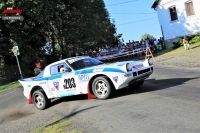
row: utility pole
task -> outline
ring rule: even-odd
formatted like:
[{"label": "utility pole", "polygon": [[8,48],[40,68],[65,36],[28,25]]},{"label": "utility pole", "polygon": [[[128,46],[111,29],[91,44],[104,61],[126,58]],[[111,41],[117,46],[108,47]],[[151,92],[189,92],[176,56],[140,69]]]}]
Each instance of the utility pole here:
[{"label": "utility pole", "polygon": [[20,54],[19,51],[18,46],[14,46],[12,50],[12,52],[15,54],[13,55],[17,57],[16,58],[19,70],[21,77],[22,80],[23,78],[21,70],[18,59],[18,55]]}]

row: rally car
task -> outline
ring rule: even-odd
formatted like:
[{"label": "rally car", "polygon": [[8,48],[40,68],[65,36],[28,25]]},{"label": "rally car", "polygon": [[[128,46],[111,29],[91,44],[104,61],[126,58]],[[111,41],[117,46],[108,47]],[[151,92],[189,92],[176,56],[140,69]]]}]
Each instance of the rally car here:
[{"label": "rally car", "polygon": [[93,98],[102,99],[107,99],[112,96],[115,91],[127,87],[127,86],[135,88],[139,87],[143,84],[145,79],[149,77],[153,72],[153,63],[148,59],[142,62],[138,61],[129,61],[110,63],[104,63],[94,58],[87,56],[77,56],[79,57],[74,57],[61,60],[53,63],[45,67],[43,71],[35,77],[28,78],[19,80],[22,85],[24,89],[24,94],[27,99],[29,99],[29,104],[34,104],[36,108],[42,110],[50,106],[51,99],[83,94],[87,94],[89,99]]}]

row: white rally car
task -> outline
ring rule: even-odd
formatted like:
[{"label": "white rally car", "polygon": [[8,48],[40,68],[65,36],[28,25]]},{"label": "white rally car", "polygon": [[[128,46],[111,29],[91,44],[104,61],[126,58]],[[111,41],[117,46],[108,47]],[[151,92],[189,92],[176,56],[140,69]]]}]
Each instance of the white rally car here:
[{"label": "white rally car", "polygon": [[18,80],[23,85],[25,97],[29,99],[29,104],[33,103],[38,109],[42,110],[48,107],[51,103],[51,99],[83,94],[88,94],[88,99],[95,98],[102,99],[106,99],[113,95],[116,90],[124,88],[128,86],[130,87],[137,88],[141,86],[146,78],[148,78],[153,72],[153,64],[148,58],[144,62],[136,61],[130,61],[111,63],[104,63],[96,59],[92,58],[88,56],[79,56],[77,57],[69,58],[58,61],[46,66],[44,70],[39,74],[35,77]]}]

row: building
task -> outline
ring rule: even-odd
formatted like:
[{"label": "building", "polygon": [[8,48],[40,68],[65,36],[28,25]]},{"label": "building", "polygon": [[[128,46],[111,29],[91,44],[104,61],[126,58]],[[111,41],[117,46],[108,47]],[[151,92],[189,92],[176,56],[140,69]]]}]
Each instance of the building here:
[{"label": "building", "polygon": [[193,34],[200,33],[200,9],[199,4],[200,6],[200,0],[155,0],[155,1],[152,6],[153,9],[157,11],[158,18],[162,31],[166,46],[169,47],[173,46],[172,45],[172,42],[178,40],[180,36],[185,36]]}]

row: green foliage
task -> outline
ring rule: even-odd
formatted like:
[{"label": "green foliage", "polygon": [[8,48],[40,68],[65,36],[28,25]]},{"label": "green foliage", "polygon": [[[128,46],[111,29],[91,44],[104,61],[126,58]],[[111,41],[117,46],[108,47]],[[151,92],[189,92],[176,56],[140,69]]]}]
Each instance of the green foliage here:
[{"label": "green foliage", "polygon": [[141,40],[146,40],[147,38],[151,39],[155,39],[156,38],[151,35],[146,33],[143,35],[142,34]]},{"label": "green foliage", "polygon": [[181,41],[175,41],[177,42],[173,42],[172,50],[173,49],[175,49],[180,47],[182,43]]},{"label": "green foliage", "polygon": [[[200,34],[192,34],[194,35],[189,35],[185,37],[188,39],[188,40],[190,44],[194,44],[198,42],[200,42]],[[177,38],[180,38],[180,40],[175,42],[173,42],[173,47],[171,48],[175,49],[181,46],[183,46],[183,42],[184,36],[181,36]]]},{"label": "green foliage", "polygon": [[18,81],[13,82],[7,83],[0,85],[0,92],[2,92],[8,90],[14,89],[22,86],[21,85]]},{"label": "green foliage", "polygon": [[[54,0],[50,1],[46,0],[25,0],[21,1],[17,0],[4,0],[0,5],[0,9],[1,13],[8,7],[12,7],[15,9],[23,9],[21,16],[25,17],[23,21],[14,20],[12,21],[0,21],[0,56],[0,60],[3,60],[4,64],[9,65],[16,65],[16,59],[11,51],[11,49],[14,45],[18,45],[20,51],[20,55],[18,56],[22,71],[24,77],[33,76],[34,63],[36,59],[43,57],[47,57],[48,63],[58,60],[58,54],[62,53],[64,58],[69,57],[69,51],[76,51],[87,50],[91,48],[111,43],[115,37],[113,36],[116,31],[115,24],[111,22],[103,0],[59,0]],[[0,14],[3,16],[4,14]]]},{"label": "green foliage", "polygon": [[192,38],[189,42],[190,44],[194,44],[195,43],[200,42],[200,34],[198,34]]}]

